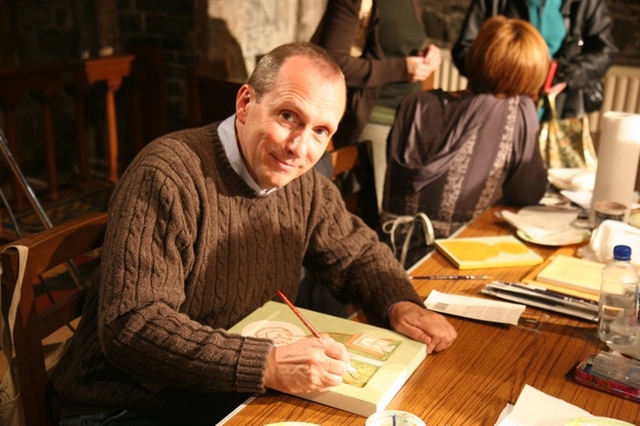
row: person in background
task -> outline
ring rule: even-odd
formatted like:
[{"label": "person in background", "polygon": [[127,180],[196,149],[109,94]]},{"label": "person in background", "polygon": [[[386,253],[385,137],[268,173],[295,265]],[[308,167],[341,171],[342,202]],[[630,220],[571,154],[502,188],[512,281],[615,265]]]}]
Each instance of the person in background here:
[{"label": "person in background", "polygon": [[464,21],[461,32],[452,50],[453,61],[462,75],[469,78],[475,71],[465,66],[465,57],[467,52],[477,35],[482,22],[492,16],[499,15],[526,20],[536,27],[545,39],[551,56],[558,61],[558,69],[555,76],[554,83],[549,92],[558,94],[556,104],[559,118],[581,117],[586,113],[592,112],[600,109],[603,99],[603,88],[602,79],[612,63],[617,50],[611,32],[612,22],[606,0],[472,0]]},{"label": "person in background", "polygon": [[[383,223],[424,212],[432,222],[436,238],[447,237],[464,224],[479,215],[499,199],[512,206],[536,204],[544,194],[547,186],[547,173],[537,143],[539,124],[534,103],[544,82],[550,61],[546,44],[536,29],[526,21],[496,16],[485,21],[465,57],[466,68],[472,70],[467,90],[459,92],[445,92],[439,89],[410,94],[400,104],[389,138],[389,162],[385,182],[383,204]],[[419,232],[409,245],[414,257],[422,255],[426,243]]]},{"label": "person in background", "polygon": [[425,343],[429,352],[443,351],[455,341],[456,331],[443,316],[427,310],[397,260],[371,229],[347,211],[336,186],[313,168],[324,152],[345,110],[346,88],[340,68],[324,50],[310,43],[290,43],[276,48],[261,59],[248,82],[238,90],[235,114],[223,121],[166,135],[150,143],[140,152],[121,177],[111,199],[98,281],[91,287],[81,321],[69,349],[54,372],[52,382],[62,399],[63,425],[213,425],[252,394],[264,392],[268,388],[286,392],[319,392],[340,384],[349,364],[345,346],[330,339],[305,339],[276,348],[271,340],[230,334],[225,331],[269,300],[278,300],[277,289],[294,299],[300,284],[300,270],[303,265],[341,299],[361,307],[372,320]]},{"label": "person in background", "polygon": [[348,89],[347,109],[334,138],[334,145],[338,147],[364,140],[372,140],[373,160],[377,200],[380,207],[386,160],[386,140],[399,101],[409,93],[422,89],[422,82],[428,78],[441,63],[440,49],[432,44],[427,45],[422,19],[423,8],[420,0],[328,0],[326,11],[312,40],[327,50],[337,61],[345,76]]}]

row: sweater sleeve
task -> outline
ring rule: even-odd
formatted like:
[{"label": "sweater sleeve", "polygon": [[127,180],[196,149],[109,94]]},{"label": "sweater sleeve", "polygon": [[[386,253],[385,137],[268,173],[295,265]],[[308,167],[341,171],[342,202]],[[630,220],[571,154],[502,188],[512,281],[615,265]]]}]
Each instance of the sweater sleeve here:
[{"label": "sweater sleeve", "polygon": [[99,333],[104,353],[113,366],[132,375],[147,388],[156,392],[169,385],[202,392],[221,391],[264,392],[262,381],[266,362],[273,343],[269,340],[232,335],[199,322],[181,311],[191,277],[197,273],[193,268],[199,263],[192,244],[197,237],[200,212],[198,205],[198,183],[187,170],[197,161],[192,152],[186,152],[178,140],[169,140],[164,144],[153,144],[153,149],[133,162],[121,179],[110,203],[108,227],[102,257],[99,315]]},{"label": "sweater sleeve", "polygon": [[321,192],[311,218],[313,224],[310,245],[305,258],[305,265],[320,281],[328,284],[334,294],[340,299],[362,308],[369,318],[379,324],[387,324],[386,314],[392,304],[401,301],[410,301],[424,307],[422,300],[417,294],[412,286],[404,269],[397,260],[388,246],[380,242],[375,232],[364,223],[361,219],[347,211],[340,194],[333,183],[319,176]]},{"label": "sweater sleeve", "polygon": [[389,83],[407,82],[409,78],[405,58],[385,58],[377,39],[377,24],[375,18],[370,24],[369,31],[374,32],[367,37],[365,49],[367,53],[357,58],[350,55],[351,46],[356,38],[359,25],[359,12],[361,0],[330,0],[322,23],[322,28],[318,41],[319,45],[326,49],[339,65],[345,75],[346,83],[349,88],[370,88],[381,87]]}]

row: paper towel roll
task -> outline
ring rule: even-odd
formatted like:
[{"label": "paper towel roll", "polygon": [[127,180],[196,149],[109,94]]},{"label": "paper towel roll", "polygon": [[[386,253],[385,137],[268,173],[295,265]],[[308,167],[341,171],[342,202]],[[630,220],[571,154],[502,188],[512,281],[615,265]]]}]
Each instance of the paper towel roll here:
[{"label": "paper towel roll", "polygon": [[[633,200],[633,195],[640,154],[640,114],[611,111],[603,113],[601,121],[601,130],[598,154],[598,162],[592,201],[591,205],[594,206],[597,201],[603,200],[614,201],[628,206],[623,222],[628,222],[630,207]],[[594,218],[594,211],[592,207],[590,217],[593,224]]]}]

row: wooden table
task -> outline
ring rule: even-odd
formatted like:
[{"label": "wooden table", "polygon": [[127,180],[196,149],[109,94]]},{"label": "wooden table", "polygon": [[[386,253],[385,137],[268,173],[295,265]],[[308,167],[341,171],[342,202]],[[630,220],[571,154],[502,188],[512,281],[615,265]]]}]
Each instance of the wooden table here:
[{"label": "wooden table", "polygon": [[105,104],[108,142],[109,170],[109,180],[115,183],[119,177],[118,148],[117,120],[116,116],[115,93],[121,85],[123,78],[129,76],[134,56],[132,55],[119,55],[100,58],[89,59],[84,62],[84,67],[88,83],[92,85],[98,82],[105,82]]},{"label": "wooden table", "polygon": [[[31,143],[20,139],[18,135],[19,123],[18,112],[28,96],[33,96],[41,106],[45,161],[48,187],[48,197],[52,200],[57,200],[59,196],[59,187],[53,110],[56,106],[55,102],[65,88],[75,98],[75,128],[78,147],[79,187],[85,187],[90,178],[87,132],[85,119],[86,99],[92,86],[99,85],[104,91],[108,147],[109,179],[115,183],[119,176],[118,151],[118,140],[115,99],[115,94],[121,85],[124,78],[130,76],[134,55],[118,55],[107,57],[82,60],[74,60],[57,64],[47,64],[29,67],[0,67],[0,111],[3,115],[3,124],[8,142],[8,147],[18,166],[20,165],[20,145]],[[16,174],[21,172],[15,171],[11,175],[11,186],[12,200],[16,211],[22,211],[26,206],[23,197],[23,189]]]},{"label": "wooden table", "polygon": [[[408,411],[419,416],[430,426],[449,425],[494,425],[507,403],[515,403],[526,384],[580,407],[597,416],[613,417],[635,424],[640,420],[640,404],[575,383],[567,374],[580,359],[588,354],[606,348],[596,338],[596,324],[528,307],[519,326],[499,325],[450,316],[448,318],[458,332],[458,340],[444,352],[428,356],[386,408]],[[246,426],[261,425],[281,421],[299,421],[328,426],[364,425],[366,418],[273,391],[257,397],[224,424],[231,426],[238,425]],[[484,285],[483,281],[415,281],[416,289],[424,300],[433,288],[441,292],[483,297],[479,292]],[[505,235],[512,232],[506,223],[499,220],[494,214],[498,207],[486,212],[462,231],[459,236]],[[436,252],[411,272],[415,275],[437,274],[443,275],[460,273],[443,256]],[[508,280],[518,280],[530,273],[536,267],[516,267],[464,272],[485,274],[490,273],[493,277]],[[556,249],[533,245],[529,246],[545,258],[554,253]]]}]

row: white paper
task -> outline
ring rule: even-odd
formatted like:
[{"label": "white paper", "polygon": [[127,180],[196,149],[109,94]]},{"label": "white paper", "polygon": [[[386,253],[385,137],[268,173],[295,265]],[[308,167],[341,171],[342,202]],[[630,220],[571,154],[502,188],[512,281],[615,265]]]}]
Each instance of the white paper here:
[{"label": "white paper", "polygon": [[560,189],[571,190],[584,190],[593,191],[595,183],[596,174],[595,170],[580,168],[553,168],[548,170],[548,178],[551,184]]},{"label": "white paper", "polygon": [[501,421],[496,426],[560,426],[575,418],[591,415],[587,411],[563,400],[546,394],[526,384],[511,412]]},{"label": "white paper", "polygon": [[[560,193],[562,195],[585,210],[591,209],[591,204],[593,192],[591,191],[581,191],[561,190]],[[635,201],[630,205],[632,210],[640,208],[640,203]],[[633,198],[637,198],[637,194],[635,194]]]},{"label": "white paper", "polygon": [[591,207],[592,191],[584,191],[586,190],[579,191],[565,190],[561,190],[560,193],[568,199],[582,208],[588,211]]},{"label": "white paper", "polygon": [[436,290],[432,290],[425,302],[425,306],[430,310],[452,315],[475,319],[484,321],[517,325],[518,321],[527,306],[520,304],[490,300],[479,298],[441,293]]}]

